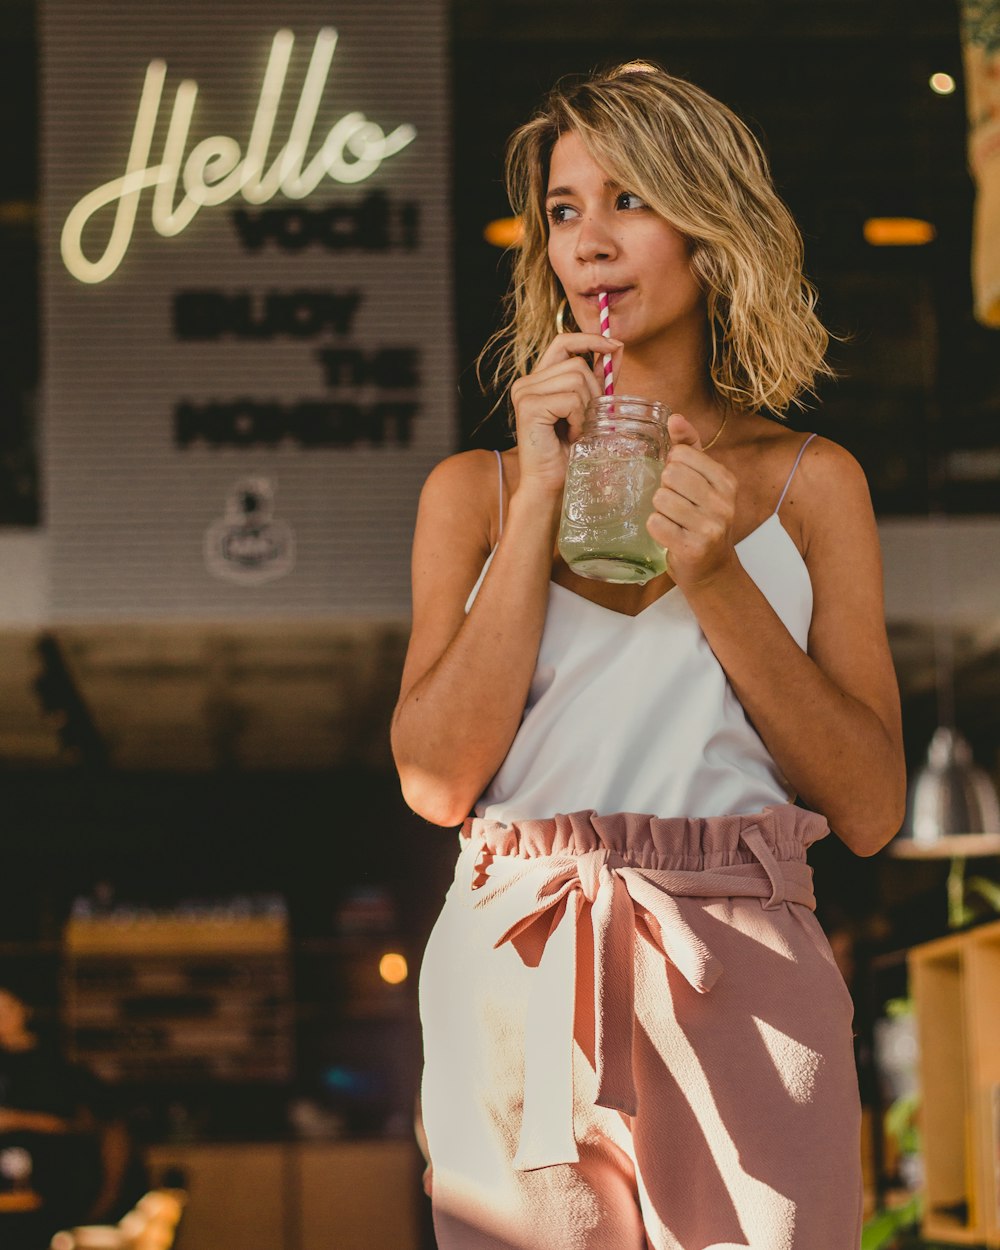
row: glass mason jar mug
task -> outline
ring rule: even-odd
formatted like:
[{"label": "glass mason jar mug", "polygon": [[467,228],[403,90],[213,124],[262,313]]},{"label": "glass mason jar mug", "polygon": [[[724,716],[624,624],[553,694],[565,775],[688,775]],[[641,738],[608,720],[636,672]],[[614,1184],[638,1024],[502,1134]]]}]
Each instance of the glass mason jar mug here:
[{"label": "glass mason jar mug", "polygon": [[671,409],[657,401],[628,396],[617,395],[596,397],[586,408],[582,435],[571,447],[564,490],[562,515],[558,538],[558,551],[569,567],[580,576],[610,582],[642,584],[666,571],[666,553],[647,532],[646,521],[652,512],[652,496],[658,488],[668,445],[666,423]]}]

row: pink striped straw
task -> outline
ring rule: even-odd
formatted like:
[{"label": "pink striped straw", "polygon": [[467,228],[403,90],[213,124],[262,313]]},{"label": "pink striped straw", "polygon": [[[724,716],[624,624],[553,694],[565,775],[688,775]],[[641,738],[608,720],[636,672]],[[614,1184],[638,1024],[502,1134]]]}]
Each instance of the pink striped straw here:
[{"label": "pink striped straw", "polygon": [[[602,336],[611,337],[609,310],[609,298],[607,292],[599,292],[600,330]],[[604,353],[603,358],[604,386],[604,396],[614,396],[614,382],[612,362],[612,356]]]}]

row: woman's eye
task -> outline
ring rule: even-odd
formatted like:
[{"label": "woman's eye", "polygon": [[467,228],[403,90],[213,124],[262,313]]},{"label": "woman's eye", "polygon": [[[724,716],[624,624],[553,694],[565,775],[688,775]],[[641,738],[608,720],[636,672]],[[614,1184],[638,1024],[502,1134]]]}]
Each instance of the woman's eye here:
[{"label": "woman's eye", "polygon": [[566,222],[571,216],[575,214],[575,210],[570,205],[564,204],[554,204],[548,208],[548,215],[551,222],[556,225]]},{"label": "woman's eye", "polygon": [[635,193],[631,192],[623,192],[617,197],[616,206],[619,208],[628,210],[629,209],[645,208],[646,205],[642,198]]}]

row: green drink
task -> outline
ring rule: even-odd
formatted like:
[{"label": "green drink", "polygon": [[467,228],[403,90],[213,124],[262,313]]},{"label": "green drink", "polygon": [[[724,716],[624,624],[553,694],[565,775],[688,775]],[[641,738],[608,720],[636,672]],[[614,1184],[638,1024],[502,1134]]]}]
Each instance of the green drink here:
[{"label": "green drink", "polygon": [[596,399],[588,406],[583,434],[570,451],[557,549],[568,566],[581,576],[610,582],[642,584],[666,571],[666,553],[646,531],[646,521],[653,511],[652,498],[659,486],[665,450],[665,425],[668,409],[654,401],[615,396]]}]

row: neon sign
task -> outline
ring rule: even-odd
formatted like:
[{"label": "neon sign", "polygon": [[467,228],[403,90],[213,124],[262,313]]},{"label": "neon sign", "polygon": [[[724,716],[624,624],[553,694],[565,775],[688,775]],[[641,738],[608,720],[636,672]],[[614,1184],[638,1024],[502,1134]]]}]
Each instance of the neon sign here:
[{"label": "neon sign", "polygon": [[[250,204],[264,204],[280,193],[293,200],[305,199],[327,177],[340,184],[357,184],[372,176],[384,161],[407,147],[417,135],[414,126],[404,123],[388,133],[360,112],[346,113],[328,132],[315,155],[307,163],[306,156],[339,36],[333,28],[322,28],[317,36],[286,143],[267,168],[267,157],[294,42],[292,31],[280,29],[274,37],[245,154],[234,138],[216,134],[197,143],[184,159],[198,92],[197,81],[183,80],[177,88],[160,163],[150,164],[150,153],[167,71],[166,62],[154,59],[148,65],[124,174],[87,193],[68,214],[61,235],[61,256],[68,271],[83,283],[101,283],[118,269],[131,243],[143,191],[152,187],[151,222],[162,238],[180,235],[202,208],[220,205],[239,194]],[[83,250],[83,233],[95,215],[114,204],[116,215],[103,253],[91,260]],[[177,199],[179,183],[184,195]]]}]

